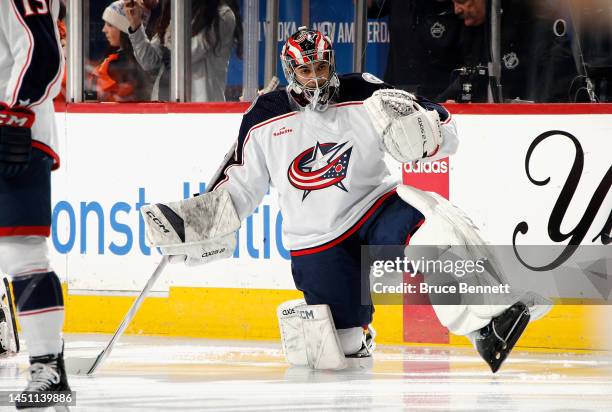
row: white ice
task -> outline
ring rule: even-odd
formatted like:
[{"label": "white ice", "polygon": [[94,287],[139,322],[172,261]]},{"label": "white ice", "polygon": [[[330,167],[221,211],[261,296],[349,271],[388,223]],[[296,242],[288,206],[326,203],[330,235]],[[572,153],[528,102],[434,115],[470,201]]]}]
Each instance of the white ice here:
[{"label": "white ice", "polygon": [[[69,410],[104,411],[123,410],[210,410],[214,411],[367,410],[547,411],[553,410],[612,411],[612,357],[610,353],[595,352],[567,353],[515,350],[497,374],[492,374],[472,348],[425,347],[419,346],[395,347],[379,346],[371,363],[367,361],[355,362],[350,369],[339,372],[312,371],[305,368],[290,367],[285,363],[278,343],[255,341],[250,342],[134,336],[126,336],[121,339],[108,360],[94,377],[69,376],[69,383],[76,393],[77,405]],[[16,357],[0,360],[0,391],[19,391],[26,383],[27,354],[23,352]],[[98,353],[110,337],[105,335],[66,335],[66,356],[92,356]]]}]

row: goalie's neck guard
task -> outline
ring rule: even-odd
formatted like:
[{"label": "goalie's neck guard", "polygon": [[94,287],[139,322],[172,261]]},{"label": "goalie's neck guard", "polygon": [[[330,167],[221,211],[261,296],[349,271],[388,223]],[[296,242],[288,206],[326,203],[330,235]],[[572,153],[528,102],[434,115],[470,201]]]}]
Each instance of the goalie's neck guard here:
[{"label": "goalie's neck guard", "polygon": [[[335,68],[335,58],[331,40],[319,31],[310,30],[302,25],[297,32],[290,36],[283,48],[280,56],[284,73],[288,83],[287,92],[300,109],[310,108],[314,110],[324,111],[337,92],[340,84]],[[319,84],[322,78],[314,78],[304,84],[300,83],[296,77],[296,68],[305,65],[310,65],[314,69],[316,64],[321,62],[328,63],[329,72],[323,84]]]}]

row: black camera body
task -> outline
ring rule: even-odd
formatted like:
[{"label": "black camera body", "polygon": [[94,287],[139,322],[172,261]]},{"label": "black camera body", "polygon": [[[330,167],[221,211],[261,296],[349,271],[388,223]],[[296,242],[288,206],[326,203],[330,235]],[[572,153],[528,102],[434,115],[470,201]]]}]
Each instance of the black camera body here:
[{"label": "black camera body", "polygon": [[458,93],[455,100],[460,103],[465,103],[486,101],[486,94],[489,77],[488,68],[482,65],[475,66],[465,66],[455,70],[458,76],[459,88]]}]

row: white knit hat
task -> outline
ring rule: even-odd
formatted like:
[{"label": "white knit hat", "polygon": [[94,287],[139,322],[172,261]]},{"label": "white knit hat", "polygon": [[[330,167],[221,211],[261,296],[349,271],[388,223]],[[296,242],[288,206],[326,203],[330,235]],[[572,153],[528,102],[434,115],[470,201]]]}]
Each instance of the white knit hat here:
[{"label": "white knit hat", "polygon": [[102,18],[104,21],[112,25],[117,28],[122,32],[127,33],[130,26],[129,20],[127,18],[123,6],[123,2],[124,1],[120,0],[115,1],[104,10]]}]

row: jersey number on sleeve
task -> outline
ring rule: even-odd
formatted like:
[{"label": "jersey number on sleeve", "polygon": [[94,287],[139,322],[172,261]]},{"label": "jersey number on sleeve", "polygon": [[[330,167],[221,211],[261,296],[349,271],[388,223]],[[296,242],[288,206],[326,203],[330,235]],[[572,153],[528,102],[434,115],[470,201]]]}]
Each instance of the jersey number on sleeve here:
[{"label": "jersey number on sleeve", "polygon": [[33,9],[30,3],[33,0],[22,0],[25,12],[26,17],[36,14],[41,15],[46,15],[49,11],[47,4],[47,0],[34,0],[36,9]]}]

